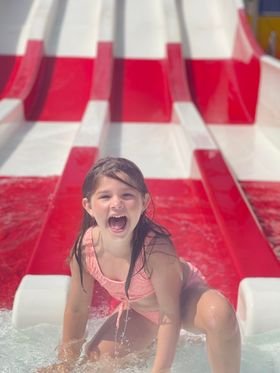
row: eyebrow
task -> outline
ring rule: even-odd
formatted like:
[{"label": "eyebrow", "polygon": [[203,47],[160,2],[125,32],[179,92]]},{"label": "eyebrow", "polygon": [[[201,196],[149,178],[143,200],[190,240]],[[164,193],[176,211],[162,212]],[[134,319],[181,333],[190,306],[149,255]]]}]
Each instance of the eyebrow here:
[{"label": "eyebrow", "polygon": [[[111,190],[107,189],[102,190],[96,192],[97,195],[102,194],[111,193]],[[128,191],[134,190],[134,188],[129,186],[125,186],[122,188],[121,189],[122,192],[126,191],[130,190]]]}]

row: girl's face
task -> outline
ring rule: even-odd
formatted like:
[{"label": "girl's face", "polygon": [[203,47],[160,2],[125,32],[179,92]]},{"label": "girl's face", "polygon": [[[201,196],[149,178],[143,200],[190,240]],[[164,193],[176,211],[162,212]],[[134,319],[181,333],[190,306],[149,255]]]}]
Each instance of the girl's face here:
[{"label": "girl's face", "polygon": [[[83,199],[83,205],[87,212],[95,219],[97,224],[102,232],[111,236],[121,238],[131,236],[133,231],[137,224],[141,215],[148,205],[149,199],[148,193],[144,196],[137,190],[118,180],[106,176],[102,176],[99,181],[96,189],[88,201],[87,197]],[[126,177],[129,182],[128,177],[124,174],[119,174],[122,178]]]}]

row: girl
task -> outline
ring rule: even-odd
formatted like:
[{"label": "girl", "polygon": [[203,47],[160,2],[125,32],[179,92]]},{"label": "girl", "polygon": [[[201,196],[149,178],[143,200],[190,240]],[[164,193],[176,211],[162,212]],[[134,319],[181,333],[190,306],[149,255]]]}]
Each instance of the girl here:
[{"label": "girl", "polygon": [[[120,360],[130,353],[142,351],[156,339],[156,353],[151,373],[170,372],[181,328],[206,334],[209,362],[213,373],[237,373],[240,369],[240,333],[234,310],[225,298],[215,290],[209,288],[200,272],[189,263],[178,257],[168,231],[152,221],[146,213],[150,198],[142,173],[134,163],[126,159],[108,157],[98,161],[86,176],[83,187],[83,199],[84,215],[83,224],[70,256],[71,280],[70,289],[64,316],[62,343],[59,347],[59,356],[64,362],[56,366],[59,371],[66,371],[69,366],[79,358],[84,341],[95,282],[96,280],[115,298],[120,301],[119,306],[107,320],[86,347],[86,356],[93,361],[113,361]],[[111,365],[108,372],[114,371]]]}]

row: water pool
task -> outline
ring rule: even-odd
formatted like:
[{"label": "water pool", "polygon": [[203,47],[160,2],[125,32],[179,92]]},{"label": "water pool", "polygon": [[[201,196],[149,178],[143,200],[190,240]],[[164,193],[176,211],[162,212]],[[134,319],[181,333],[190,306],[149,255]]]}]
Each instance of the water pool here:
[{"label": "water pool", "polygon": [[[46,366],[56,361],[56,353],[55,349],[59,339],[61,329],[57,326],[49,325],[39,325],[23,330],[16,330],[13,326],[11,320],[11,311],[0,310],[0,364],[2,373],[28,373],[35,372],[38,367]],[[280,370],[280,330],[273,331],[247,338],[243,341],[242,350],[242,362],[241,373],[278,373]],[[205,339],[201,336],[195,336],[186,333],[182,333],[179,341],[177,352],[172,371],[174,373],[185,373],[186,371],[192,373],[210,373],[207,361]],[[150,357],[144,361],[139,360],[135,360],[132,367],[120,370],[120,373],[149,373],[153,358],[152,353]],[[89,330],[92,334],[99,326],[103,320],[92,319],[89,324]],[[102,371],[94,369],[92,365],[86,365],[76,369],[75,373]]]}]

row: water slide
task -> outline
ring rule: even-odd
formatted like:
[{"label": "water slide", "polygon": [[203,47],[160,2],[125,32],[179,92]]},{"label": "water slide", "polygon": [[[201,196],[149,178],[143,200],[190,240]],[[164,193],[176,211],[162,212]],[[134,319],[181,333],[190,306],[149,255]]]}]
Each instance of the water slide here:
[{"label": "water slide", "polygon": [[[244,334],[280,327],[279,316],[280,299],[279,228],[276,221],[266,223],[267,211],[254,204],[254,192],[261,196],[261,202],[273,210],[279,205],[280,175],[280,111],[279,106],[280,62],[265,55],[257,45],[248,26],[242,2],[237,0],[188,1],[112,0],[23,0],[2,2],[0,6],[0,150],[0,178],[3,194],[1,198],[3,231],[1,238],[3,252],[1,306],[13,307],[13,322],[16,327],[23,327],[42,322],[60,323],[69,281],[69,270],[65,261],[78,230],[81,216],[80,189],[85,173],[98,158],[105,155],[124,156],[136,162],[142,169],[154,199],[156,219],[172,232],[179,254],[201,268],[211,285],[219,288],[236,305]],[[98,289],[95,307],[107,297]]]}]

